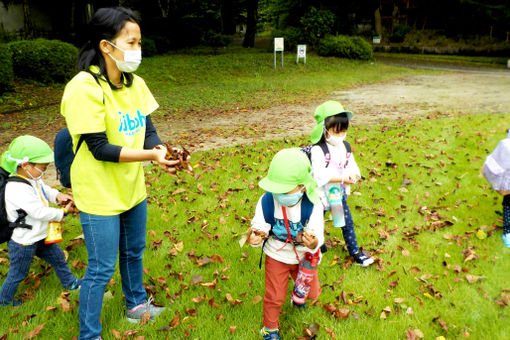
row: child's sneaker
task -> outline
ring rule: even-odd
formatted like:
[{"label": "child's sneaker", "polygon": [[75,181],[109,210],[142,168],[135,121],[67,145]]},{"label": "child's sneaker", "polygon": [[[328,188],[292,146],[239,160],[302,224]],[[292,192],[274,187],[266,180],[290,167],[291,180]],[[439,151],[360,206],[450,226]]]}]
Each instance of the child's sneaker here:
[{"label": "child's sneaker", "polygon": [[152,304],[152,297],[149,297],[146,303],[141,304],[127,311],[127,318],[129,322],[134,323],[139,323],[142,318],[144,313],[149,313],[151,317],[150,321],[153,321],[154,317],[162,313],[166,308],[164,307],[158,307]]},{"label": "child's sneaker", "polygon": [[361,251],[357,251],[359,252],[353,255],[352,255],[354,259],[356,264],[362,266],[362,267],[366,267],[374,263],[374,259],[366,255]]},{"label": "child's sneaker", "polygon": [[502,235],[502,237],[505,247],[509,247],[510,249],[510,233],[506,233]]},{"label": "child's sneaker", "polygon": [[73,283],[68,289],[71,291],[75,290],[80,289],[81,285],[83,280],[78,278],[79,279],[76,279]]},{"label": "child's sneaker", "polygon": [[260,329],[260,334],[261,334],[264,340],[270,340],[275,339],[279,340],[280,339],[280,335],[278,329],[269,329],[265,327],[262,327],[261,331]]},{"label": "child's sneaker", "polygon": [[20,300],[13,300],[12,302],[8,303],[0,303],[0,306],[4,307],[7,306],[14,306],[14,307],[22,305],[24,303]]},{"label": "child's sneaker", "polygon": [[306,303],[297,303],[291,299],[290,302],[291,306],[298,308],[300,310],[304,310],[306,306]]}]

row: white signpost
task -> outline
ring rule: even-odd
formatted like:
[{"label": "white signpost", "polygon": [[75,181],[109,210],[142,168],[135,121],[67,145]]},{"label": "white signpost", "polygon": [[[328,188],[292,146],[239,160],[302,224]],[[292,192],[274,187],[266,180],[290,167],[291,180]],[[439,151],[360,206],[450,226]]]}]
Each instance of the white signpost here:
[{"label": "white signpost", "polygon": [[306,45],[297,45],[297,56],[296,63],[299,63],[299,59],[302,58],[305,65],[306,63]]},{"label": "white signpost", "polygon": [[276,68],[276,54],[277,52],[281,52],[281,65],[283,68],[284,62],[283,63],[284,45],[284,38],[282,37],[278,37],[280,38],[274,38],[274,68]]}]

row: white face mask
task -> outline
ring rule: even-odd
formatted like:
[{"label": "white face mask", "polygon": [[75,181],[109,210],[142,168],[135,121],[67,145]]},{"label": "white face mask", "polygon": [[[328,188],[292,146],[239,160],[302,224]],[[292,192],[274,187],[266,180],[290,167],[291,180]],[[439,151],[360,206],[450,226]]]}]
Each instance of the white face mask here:
[{"label": "white face mask", "polygon": [[108,41],[108,43],[124,53],[124,61],[120,61],[116,59],[110,54],[108,54],[116,63],[117,66],[120,71],[130,73],[136,71],[141,62],[142,58],[142,53],[141,49],[139,50],[123,50],[118,47],[112,43]]},{"label": "white face mask", "polygon": [[325,129],[326,135],[325,133],[326,138],[326,142],[334,146],[339,146],[342,144],[346,137],[346,133],[345,133],[341,136],[333,136],[326,130]]}]

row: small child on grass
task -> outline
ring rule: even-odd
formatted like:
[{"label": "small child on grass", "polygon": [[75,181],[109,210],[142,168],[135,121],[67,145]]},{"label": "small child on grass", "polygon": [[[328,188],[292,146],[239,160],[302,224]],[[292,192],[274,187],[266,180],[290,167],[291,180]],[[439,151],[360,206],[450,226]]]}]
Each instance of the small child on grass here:
[{"label": "small child on grass", "polygon": [[375,261],[359,249],[354,228],[354,223],[347,202],[347,197],[350,193],[350,185],[356,183],[361,177],[359,168],[350,149],[350,145],[345,141],[350,120],[353,116],[352,112],[345,110],[339,102],[330,100],[323,103],[316,108],[314,116],[317,123],[311,134],[311,141],[314,145],[310,150],[313,176],[319,187],[319,195],[325,212],[333,209],[327,196],[331,188],[331,194],[338,197],[338,204],[339,214],[343,215],[341,228],[349,253],[353,257],[356,264],[366,267]]},{"label": "small child on grass", "polygon": [[507,137],[499,142],[497,146],[491,154],[485,160],[483,168],[483,174],[486,179],[491,185],[494,190],[503,196],[502,204],[503,216],[503,233],[502,238],[505,247],[510,247],[510,130],[509,128]]},{"label": "small child on grass", "polygon": [[[306,155],[298,148],[280,150],[272,159],[267,175],[259,182],[259,186],[267,192],[259,199],[248,237],[247,242],[253,246],[262,246],[265,254],[265,293],[263,305],[263,326],[260,332],[264,339],[280,339],[279,324],[280,310],[286,299],[289,274],[295,282],[294,290],[291,299],[291,304],[301,309],[305,307],[304,300],[309,299],[316,299],[320,294],[321,290],[317,273],[315,269],[320,259],[320,248],[324,240],[323,212],[322,205],[318,203],[317,186],[311,175],[311,164]],[[309,263],[304,270],[307,274],[301,275],[303,263]]]},{"label": "small child on grass", "polygon": [[[5,207],[8,221],[20,224],[24,227],[14,228],[11,238],[8,242],[8,247],[10,264],[8,273],[0,291],[0,306],[12,305],[16,306],[21,304],[21,300],[14,300],[14,296],[20,282],[27,277],[33,257],[37,256],[52,265],[64,289],[74,290],[79,288],[81,281],[70,271],[62,249],[55,243],[46,244],[45,240],[48,235],[48,226],[50,221],[61,221],[74,204],[72,196],[61,193],[43,183],[42,178],[49,163],[53,161],[53,152],[47,143],[36,137],[26,135],[15,138],[11,143],[7,151],[2,154],[1,166],[13,176],[17,177],[17,181],[8,181],[5,186]],[[50,203],[57,204],[66,204],[64,208],[54,208],[49,206]]]}]

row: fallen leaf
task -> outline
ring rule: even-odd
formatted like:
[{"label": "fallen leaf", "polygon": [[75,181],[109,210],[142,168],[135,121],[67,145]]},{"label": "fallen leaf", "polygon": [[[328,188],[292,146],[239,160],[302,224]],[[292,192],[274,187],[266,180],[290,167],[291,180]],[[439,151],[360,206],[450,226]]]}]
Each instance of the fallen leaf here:
[{"label": "fallen leaf", "polygon": [[255,304],[256,304],[262,301],[264,299],[259,295],[255,296],[252,299],[252,303]]},{"label": "fallen leaf", "polygon": [[24,339],[32,339],[39,335],[39,334],[42,330],[44,328],[44,324],[41,324],[36,327],[36,328],[25,335]]},{"label": "fallen leaf", "polygon": [[120,332],[115,329],[111,329],[111,333],[112,333],[115,339],[121,339],[121,335]]}]

